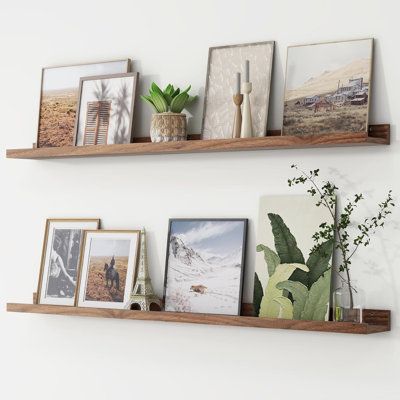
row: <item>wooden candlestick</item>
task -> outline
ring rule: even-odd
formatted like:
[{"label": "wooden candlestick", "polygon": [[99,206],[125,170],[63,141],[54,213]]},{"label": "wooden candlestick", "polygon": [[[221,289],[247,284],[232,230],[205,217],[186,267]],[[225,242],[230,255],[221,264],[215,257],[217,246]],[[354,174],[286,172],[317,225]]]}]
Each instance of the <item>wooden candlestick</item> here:
[{"label": "wooden candlestick", "polygon": [[233,127],[232,134],[232,138],[240,138],[241,131],[242,117],[241,109],[241,105],[243,101],[243,95],[241,94],[237,94],[233,95],[233,101],[235,105],[235,113]]}]

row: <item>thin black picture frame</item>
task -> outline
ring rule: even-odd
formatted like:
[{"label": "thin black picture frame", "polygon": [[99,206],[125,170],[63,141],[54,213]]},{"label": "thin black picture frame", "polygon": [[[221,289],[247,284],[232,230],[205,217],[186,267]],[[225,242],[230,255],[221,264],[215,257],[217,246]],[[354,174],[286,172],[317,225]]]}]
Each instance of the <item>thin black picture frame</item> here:
[{"label": "thin black picture frame", "polygon": [[220,221],[243,222],[242,252],[240,278],[238,300],[238,305],[237,316],[241,315],[242,300],[243,294],[243,287],[244,275],[246,260],[248,222],[248,218],[170,218],[168,226],[167,241],[166,256],[164,277],[163,298],[163,303],[165,308],[166,301],[167,283],[168,273],[169,265],[168,267],[169,255],[169,247],[171,232],[172,224],[175,222],[211,222]]}]

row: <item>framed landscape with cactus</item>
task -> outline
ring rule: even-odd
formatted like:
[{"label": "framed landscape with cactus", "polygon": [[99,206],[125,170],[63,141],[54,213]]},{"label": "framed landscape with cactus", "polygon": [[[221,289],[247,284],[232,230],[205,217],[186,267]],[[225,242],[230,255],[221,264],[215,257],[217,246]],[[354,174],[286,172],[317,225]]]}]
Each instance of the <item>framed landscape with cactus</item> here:
[{"label": "framed landscape with cactus", "polygon": [[328,320],[331,282],[332,257],[334,245],[333,239],[329,239],[315,246],[313,235],[320,230],[321,224],[332,224],[331,217],[328,209],[315,207],[316,200],[307,196],[263,196],[260,201],[257,244],[253,307],[255,315],[261,317],[307,320]]}]

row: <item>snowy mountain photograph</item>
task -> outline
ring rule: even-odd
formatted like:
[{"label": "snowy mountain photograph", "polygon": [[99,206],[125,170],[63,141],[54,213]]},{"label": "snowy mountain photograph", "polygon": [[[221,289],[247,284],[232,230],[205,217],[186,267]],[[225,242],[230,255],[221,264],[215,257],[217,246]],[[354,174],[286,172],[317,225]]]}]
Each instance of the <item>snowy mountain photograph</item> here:
[{"label": "snowy mountain photograph", "polygon": [[170,221],[168,241],[165,286],[165,311],[204,313],[234,315],[240,315],[241,298],[247,225],[247,219],[175,219]]}]

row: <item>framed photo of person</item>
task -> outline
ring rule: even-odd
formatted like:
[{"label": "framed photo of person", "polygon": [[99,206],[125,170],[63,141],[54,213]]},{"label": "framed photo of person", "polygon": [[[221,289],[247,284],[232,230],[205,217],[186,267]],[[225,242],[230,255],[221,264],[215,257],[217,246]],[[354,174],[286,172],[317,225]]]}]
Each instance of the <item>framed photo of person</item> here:
[{"label": "framed photo of person", "polygon": [[242,288],[245,257],[247,226],[247,219],[172,219],[169,224],[164,291],[165,311],[218,314],[233,315],[240,315],[242,296]]},{"label": "framed photo of person", "polygon": [[79,100],[75,128],[75,142],[76,146],[115,144],[126,144],[131,142],[132,138],[134,108],[138,78],[138,73],[127,73],[123,74],[119,74],[96,76],[81,78],[79,90]]},{"label": "framed photo of person", "polygon": [[47,219],[46,224],[38,286],[37,293],[37,304],[44,304],[74,306],[79,260],[84,230],[94,230],[100,227],[100,219]]},{"label": "framed photo of person", "polygon": [[130,72],[131,64],[131,59],[124,59],[120,60],[89,63],[85,64],[48,67],[42,69],[42,73],[39,116],[37,140],[37,147],[53,147],[74,146],[74,136],[75,120],[79,96],[79,90],[80,78],[88,76],[124,73]]},{"label": "framed photo of person", "polygon": [[92,230],[85,231],[83,241],[79,272],[77,292],[75,306],[101,308],[124,309],[129,300],[136,276],[140,239],[140,230]]}]

